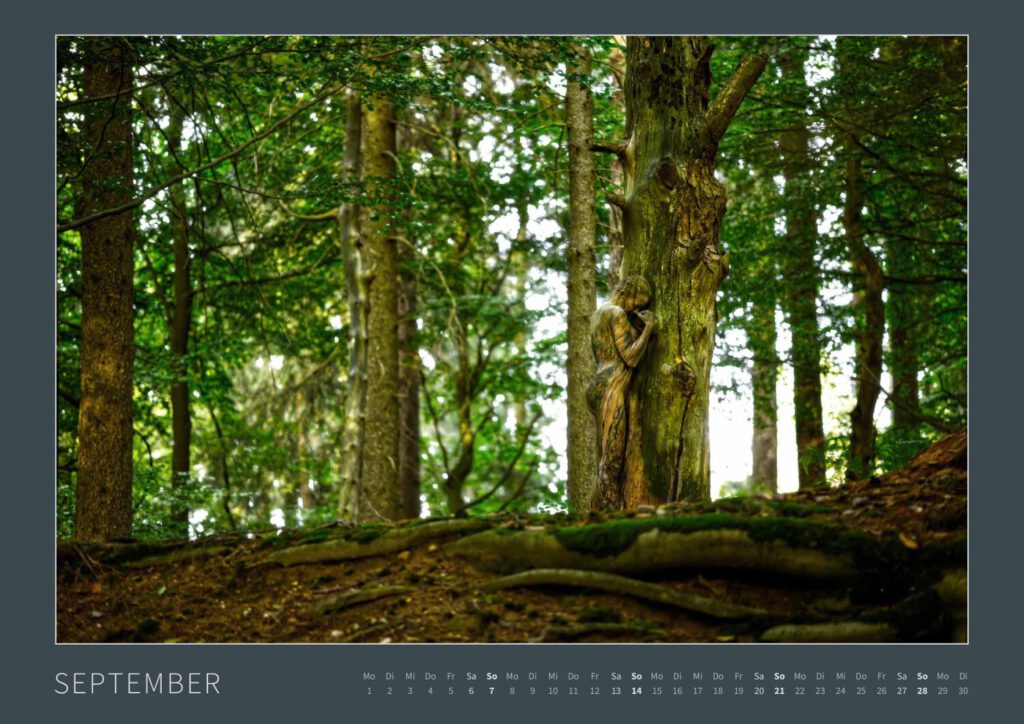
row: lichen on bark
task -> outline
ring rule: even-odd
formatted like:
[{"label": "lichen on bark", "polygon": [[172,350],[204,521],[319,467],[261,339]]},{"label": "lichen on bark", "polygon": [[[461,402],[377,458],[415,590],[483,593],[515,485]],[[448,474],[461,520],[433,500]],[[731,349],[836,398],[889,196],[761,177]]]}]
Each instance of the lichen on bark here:
[{"label": "lichen on bark", "polygon": [[710,100],[712,45],[703,37],[633,37],[628,40],[625,93],[627,108],[626,140],[615,148],[624,165],[623,226],[623,275],[641,275],[650,281],[653,291],[651,305],[657,331],[644,360],[637,368],[631,392],[637,404],[639,424],[635,434],[642,458],[642,470],[632,470],[629,475],[639,476],[650,500],[702,499],[710,497],[710,454],[708,438],[710,375],[717,315],[716,296],[728,269],[728,258],[719,241],[726,204],[726,190],[714,175],[718,143],[743,98],[764,68],[765,58],[756,54],[744,57],[716,97]]}]

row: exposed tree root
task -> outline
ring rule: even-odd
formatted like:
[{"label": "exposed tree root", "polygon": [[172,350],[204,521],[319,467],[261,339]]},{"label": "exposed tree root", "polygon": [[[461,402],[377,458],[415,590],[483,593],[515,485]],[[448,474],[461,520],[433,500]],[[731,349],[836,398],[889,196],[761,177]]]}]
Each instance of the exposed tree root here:
[{"label": "exposed tree root", "polygon": [[347,643],[359,641],[372,634],[382,632],[388,628],[388,624],[383,623],[369,626],[368,627],[359,629],[347,636],[338,639],[338,643]]},{"label": "exposed tree root", "polygon": [[410,586],[381,586],[370,588],[350,591],[332,596],[317,604],[313,609],[313,613],[320,616],[327,615],[352,606],[390,596],[405,594],[414,591]]},{"label": "exposed tree root", "polygon": [[58,562],[74,560],[86,555],[95,561],[99,561],[108,564],[121,564],[150,556],[156,556],[189,546],[189,540],[173,540],[171,541],[143,541],[98,543],[58,542],[57,547],[57,558]]},{"label": "exposed tree root", "polygon": [[122,565],[127,568],[142,568],[152,566],[194,561],[223,554],[234,549],[227,546],[210,546],[197,548],[187,547],[179,548],[166,553],[149,556],[136,560],[127,562]]},{"label": "exposed tree root", "polygon": [[448,520],[432,521],[400,528],[391,529],[367,526],[355,530],[349,537],[299,545],[274,552],[267,556],[265,563],[289,566],[300,564],[329,562],[369,557],[396,552],[427,541],[448,536],[480,531],[492,526],[489,522],[479,519],[454,519]]},{"label": "exposed tree root", "polygon": [[937,590],[937,585],[909,596],[891,606],[863,612],[858,619],[842,621],[805,621],[782,622],[762,632],[759,639],[768,642],[817,643],[870,642],[950,641],[951,626],[954,622]]},{"label": "exposed tree root", "polygon": [[489,590],[523,586],[550,585],[578,586],[627,595],[720,619],[743,619],[764,616],[767,612],[761,609],[727,603],[715,599],[678,591],[659,585],[612,574],[590,571],[555,569],[536,569],[494,580],[480,587]]},{"label": "exposed tree root", "polygon": [[832,623],[806,624],[786,624],[773,627],[764,632],[759,639],[763,642],[812,643],[879,643],[899,641],[899,634],[895,627],[887,623],[849,622],[836,622]]},{"label": "exposed tree root", "polygon": [[953,642],[962,643],[967,643],[967,602],[968,590],[967,569],[956,569],[947,572],[941,581],[933,587],[944,606],[950,618],[951,630],[950,638]]},{"label": "exposed tree root", "polygon": [[962,565],[965,551],[960,539],[952,539],[939,546],[908,549],[895,535],[880,537],[834,524],[784,516],[749,516],[715,513],[638,519],[622,519],[582,526],[564,526],[542,531],[496,529],[461,538],[447,546],[447,552],[464,558],[483,571],[504,574],[539,568],[575,569],[634,575],[661,573],[687,569],[742,571],[757,574],[783,576],[848,585],[890,598],[908,594],[941,579],[943,569]]},{"label": "exposed tree root", "polygon": [[942,601],[950,609],[966,609],[968,588],[967,573],[966,569],[955,569],[947,572],[941,581],[934,586]]},{"label": "exposed tree root", "polygon": [[576,549],[567,548],[555,533],[528,531],[518,532],[488,531],[460,539],[447,547],[448,552],[464,557],[478,567],[489,572],[508,573],[542,567],[590,570],[615,573],[648,573],[687,568],[713,569],[718,568],[747,570],[821,580],[847,580],[856,577],[857,571],[853,553],[829,552],[814,548],[792,546],[781,540],[755,540],[746,530],[722,529],[680,533],[651,528],[637,534],[630,544],[621,551],[608,554],[596,543],[589,553],[583,544]]}]

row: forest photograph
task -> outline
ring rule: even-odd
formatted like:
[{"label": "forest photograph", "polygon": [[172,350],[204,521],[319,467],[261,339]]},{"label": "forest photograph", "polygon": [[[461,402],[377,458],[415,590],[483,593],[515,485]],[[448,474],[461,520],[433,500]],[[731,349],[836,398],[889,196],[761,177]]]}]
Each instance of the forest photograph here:
[{"label": "forest photograph", "polygon": [[55,49],[56,642],[61,643],[967,643],[968,42],[966,36],[196,36],[56,36]]}]

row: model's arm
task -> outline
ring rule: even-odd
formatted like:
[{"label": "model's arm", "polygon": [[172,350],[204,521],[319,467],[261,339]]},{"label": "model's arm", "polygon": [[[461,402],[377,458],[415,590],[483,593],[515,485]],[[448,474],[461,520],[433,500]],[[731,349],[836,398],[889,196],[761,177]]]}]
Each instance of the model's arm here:
[{"label": "model's arm", "polygon": [[628,367],[633,368],[638,365],[644,353],[653,330],[653,321],[649,321],[638,336],[626,313],[624,310],[619,309],[616,313],[612,323],[615,345],[618,352],[623,361]]}]

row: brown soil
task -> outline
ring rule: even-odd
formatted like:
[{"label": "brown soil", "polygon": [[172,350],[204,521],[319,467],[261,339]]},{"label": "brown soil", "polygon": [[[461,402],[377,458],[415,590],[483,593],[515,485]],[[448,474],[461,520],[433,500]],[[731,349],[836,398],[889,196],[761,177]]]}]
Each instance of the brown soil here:
[{"label": "brown soil", "polygon": [[[264,558],[284,542],[310,531],[284,531],[262,535],[223,536],[190,543],[180,549],[194,553],[190,559],[143,565],[118,560],[117,546],[92,547],[61,542],[58,551],[57,588],[57,639],[61,642],[444,642],[637,641],[701,642],[754,640],[759,631],[625,596],[568,588],[539,587],[481,591],[479,585],[495,578],[444,552],[447,540],[434,540],[395,553],[349,561],[281,567],[266,565]],[[966,433],[953,436],[926,451],[902,471],[832,489],[816,489],[770,499],[752,498],[667,506],[663,510],[636,511],[619,515],[634,516],[722,511],[756,515],[787,515],[797,511],[805,519],[835,522],[882,538],[894,536],[910,550],[962,535],[966,528]],[[656,582],[675,589],[768,610],[779,620],[827,620],[830,616],[847,620],[872,611],[878,602],[860,602],[847,588],[714,571],[687,571]],[[316,613],[315,608],[333,594],[385,586],[409,589],[328,614]],[[512,528],[592,523],[593,517],[579,519],[501,516],[494,524]]]}]

